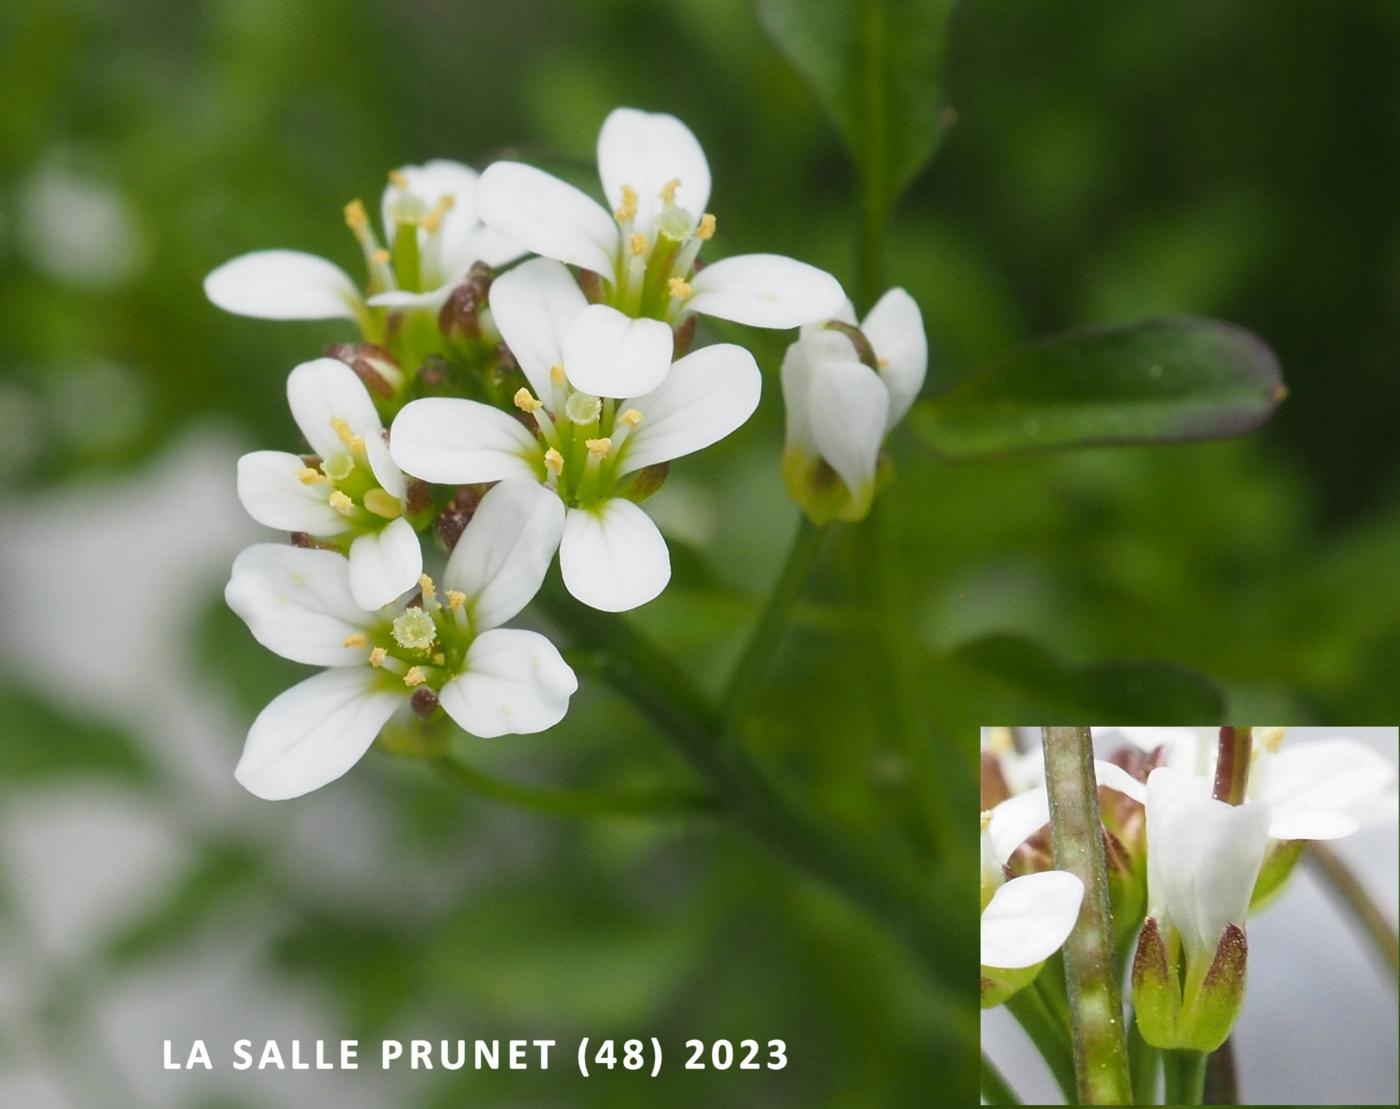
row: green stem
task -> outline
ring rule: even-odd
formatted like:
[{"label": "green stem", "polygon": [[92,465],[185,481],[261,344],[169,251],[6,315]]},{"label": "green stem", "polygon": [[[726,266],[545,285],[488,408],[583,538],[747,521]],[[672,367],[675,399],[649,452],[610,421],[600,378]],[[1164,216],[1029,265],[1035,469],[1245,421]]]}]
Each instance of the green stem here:
[{"label": "green stem", "polygon": [[1203,1093],[1203,1104],[1222,1105],[1236,1105],[1240,1103],[1237,1072],[1232,1037],[1228,1037],[1219,1049],[1210,1055],[1206,1068]]},{"label": "green stem", "polygon": [[1043,729],[1046,773],[1055,864],[1083,881],[1084,894],[1079,917],[1063,948],[1078,1094],[1080,1103],[1122,1105],[1131,1102],[1126,1042],[1119,982],[1115,974],[1110,903],[1089,727],[1048,727]]},{"label": "green stem", "polygon": [[1128,1045],[1130,1077],[1134,1103],[1139,1105],[1156,1104],[1155,1100],[1159,1062],[1159,1050],[1143,1040],[1135,1017],[1128,1022]]},{"label": "green stem", "polygon": [[672,788],[630,792],[593,793],[582,791],[525,786],[491,776],[449,750],[433,760],[446,775],[475,792],[498,802],[558,816],[598,818],[651,818],[678,815],[712,814],[717,806],[716,799],[700,793]]},{"label": "green stem", "polygon": [[770,595],[733,670],[724,698],[724,710],[727,722],[740,720],[750,698],[767,674],[786,627],[791,607],[822,548],[828,529],[814,524],[803,514],[799,519],[787,556]]},{"label": "green stem", "polygon": [[1164,1081],[1164,1105],[1201,1105],[1202,1100],[1207,1057],[1206,1053],[1187,1050],[1162,1050]]},{"label": "green stem", "polygon": [[991,1105],[1018,1105],[1023,1102],[984,1052],[981,1055],[981,1092],[983,1104]]},{"label": "green stem", "polygon": [[1033,989],[1028,988],[1018,992],[1005,1002],[1006,1009],[1020,1025],[1043,1058],[1061,1090],[1067,1104],[1074,1104],[1076,1087],[1074,1063],[1071,1044],[1064,1026],[1056,1020],[1042,997]]},{"label": "green stem", "polygon": [[1335,851],[1320,841],[1309,842],[1304,857],[1361,928],[1388,968],[1393,982],[1400,973],[1400,946],[1396,932],[1382,911],[1353,872]]},{"label": "green stem", "polygon": [[858,275],[856,287],[861,310],[868,311],[876,298],[880,284],[888,188],[890,129],[887,64],[889,27],[884,0],[868,0],[859,6],[860,15],[858,31],[862,55],[863,153],[858,160],[860,234],[857,259]]}]

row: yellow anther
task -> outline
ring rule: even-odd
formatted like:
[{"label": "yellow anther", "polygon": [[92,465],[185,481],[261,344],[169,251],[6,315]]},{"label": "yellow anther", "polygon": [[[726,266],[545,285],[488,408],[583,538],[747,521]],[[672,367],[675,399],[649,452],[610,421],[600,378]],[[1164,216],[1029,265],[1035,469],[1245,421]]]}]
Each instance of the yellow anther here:
[{"label": "yellow anther", "polygon": [[364,447],[363,441],[359,436],[355,435],[343,419],[339,417],[333,417],[330,424],[340,440],[353,452],[357,453],[363,451]]},{"label": "yellow anther", "polygon": [[315,468],[308,467],[304,467],[298,471],[298,480],[303,484],[316,484],[326,481],[325,475]]},{"label": "yellow anther", "polygon": [[343,646],[348,648],[355,647],[362,647],[368,645],[368,637],[363,633],[353,633],[344,637]]},{"label": "yellow anther", "polygon": [[888,368],[889,364],[889,359],[885,358],[877,357],[876,361],[879,368],[882,369]]},{"label": "yellow anther", "polygon": [[1264,727],[1256,730],[1256,737],[1262,746],[1272,754],[1277,753],[1285,735],[1285,728],[1279,727]]},{"label": "yellow anther", "polygon": [[551,381],[556,385],[562,385],[566,382],[566,377],[564,369],[560,363],[553,363],[550,368],[550,373]]},{"label": "yellow anther", "polygon": [[356,199],[344,206],[343,212],[346,224],[353,231],[357,233],[362,232],[368,225],[368,217],[362,200]]},{"label": "yellow anther", "polygon": [[433,208],[423,219],[420,224],[426,232],[435,233],[439,228],[442,220],[446,214],[455,205],[455,198],[451,195],[441,196]]},{"label": "yellow anther", "polygon": [[441,666],[445,664],[445,655],[441,651],[432,656],[432,661],[437,665]]},{"label": "yellow anther", "polygon": [[663,187],[661,191],[660,196],[664,203],[669,204],[674,202],[675,193],[681,183],[679,178],[672,178]]},{"label": "yellow anther", "polygon": [[561,453],[555,448],[550,448],[545,452],[544,460],[547,470],[557,476],[563,473],[564,466],[564,459]]},{"label": "yellow anther", "polygon": [[985,810],[980,813],[981,832],[985,832],[990,824],[992,817],[992,812],[989,810]]},{"label": "yellow anther", "polygon": [[401,189],[408,189],[409,185],[408,179],[404,173],[398,169],[389,170],[388,177],[392,184]]},{"label": "yellow anther", "polygon": [[639,256],[645,253],[647,248],[647,240],[646,236],[640,233],[634,233],[630,236],[629,243],[629,249],[631,254],[635,256]]},{"label": "yellow anther", "polygon": [[445,594],[447,606],[450,610],[455,611],[462,607],[465,603],[467,598],[464,592],[456,590],[448,590]]},{"label": "yellow anther", "polygon": [[371,254],[371,262],[376,265],[386,265],[390,260],[391,256],[389,250],[380,247]]},{"label": "yellow anther", "polygon": [[402,515],[402,505],[399,499],[381,488],[374,488],[365,492],[362,498],[365,508],[376,515],[388,520],[396,519]]},{"label": "yellow anther", "polygon": [[702,240],[708,240],[713,237],[716,227],[716,217],[711,213],[704,213],[700,220],[695,233],[698,238]]},{"label": "yellow anther", "polygon": [[628,408],[618,417],[618,421],[628,427],[634,429],[642,423],[644,416],[637,408]]},{"label": "yellow anther", "polygon": [[612,449],[612,442],[610,438],[603,437],[601,438],[589,439],[585,441],[585,445],[592,457],[598,459],[606,457]]},{"label": "yellow anther", "polygon": [[426,676],[421,667],[413,666],[405,673],[403,680],[406,687],[412,688],[422,684],[426,681]]},{"label": "yellow anther", "polygon": [[337,490],[330,495],[329,500],[330,505],[341,513],[347,516],[351,515],[355,509],[354,503],[350,497],[342,491]]},{"label": "yellow anther", "polygon": [[622,188],[622,204],[616,209],[614,214],[619,223],[633,220],[637,213],[638,203],[636,191],[631,186],[625,185]]},{"label": "yellow anther", "polygon": [[527,413],[533,413],[543,407],[542,402],[535,397],[527,388],[522,387],[514,394],[513,401],[516,407]]},{"label": "yellow anther", "polygon": [[425,602],[433,600],[435,596],[435,586],[430,576],[425,573],[420,575],[418,581],[423,599]]},{"label": "yellow anther", "polygon": [[383,647],[376,647],[370,652],[369,661],[371,666],[376,668],[381,667],[387,656],[387,650]]},{"label": "yellow anther", "polygon": [[1003,753],[1014,753],[1015,749],[1014,737],[1009,728],[1003,727],[988,728],[988,748],[994,752]]},{"label": "yellow anther", "polygon": [[671,296],[681,299],[685,299],[689,297],[693,291],[692,287],[684,278],[678,277],[671,277],[668,282],[668,290]]}]

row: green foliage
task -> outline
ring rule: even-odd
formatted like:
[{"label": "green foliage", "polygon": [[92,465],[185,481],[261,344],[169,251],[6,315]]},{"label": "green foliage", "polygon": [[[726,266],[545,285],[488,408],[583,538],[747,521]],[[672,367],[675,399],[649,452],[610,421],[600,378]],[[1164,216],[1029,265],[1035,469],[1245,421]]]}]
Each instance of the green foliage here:
[{"label": "green foliage", "polygon": [[917,428],[931,448],[948,458],[961,459],[1093,445],[1185,441],[1236,435],[1258,428],[1285,395],[1274,353],[1253,335],[1232,325],[1197,319],[1160,319],[1115,329],[1072,334],[1046,340],[1016,352],[962,382],[946,395],[922,402],[914,417]]},{"label": "green foliage", "polygon": [[135,739],[123,729],[105,721],[59,707],[37,690],[13,685],[0,687],[0,777],[8,787],[35,786],[77,774],[144,783],[151,782],[154,770]]}]

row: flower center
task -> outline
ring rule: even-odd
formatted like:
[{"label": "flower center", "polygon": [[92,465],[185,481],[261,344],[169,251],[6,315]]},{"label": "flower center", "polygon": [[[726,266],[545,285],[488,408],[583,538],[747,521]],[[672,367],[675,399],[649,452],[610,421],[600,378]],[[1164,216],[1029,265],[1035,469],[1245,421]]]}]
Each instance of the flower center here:
[{"label": "flower center", "polygon": [[441,195],[431,202],[411,191],[408,178],[402,171],[394,170],[388,174],[393,190],[387,208],[393,227],[388,247],[380,243],[361,199],[354,200],[343,209],[347,225],[361,245],[368,272],[367,292],[371,295],[390,290],[421,292],[437,288],[447,278],[442,265],[440,232],[447,215],[456,203],[452,194]]},{"label": "flower center", "polygon": [[375,531],[402,515],[402,505],[399,499],[380,486],[369,463],[363,439],[354,433],[342,419],[335,417],[331,425],[346,449],[319,460],[319,467],[305,466],[298,474],[299,481],[307,485],[324,485],[328,502],[356,528],[362,531]]},{"label": "flower center", "polygon": [[714,215],[706,213],[698,220],[674,201],[681,182],[678,178],[668,182],[659,193],[663,208],[644,225],[638,218],[638,196],[633,186],[623,186],[623,203],[613,212],[620,228],[621,251],[615,261],[614,281],[605,301],[630,316],[674,321],[684,314],[683,304],[693,292],[689,280],[693,274],[696,260],[703,243],[713,236],[716,223]]},{"label": "flower center", "polygon": [[537,437],[542,448],[546,482],[569,507],[591,507],[614,496],[622,479],[619,469],[630,435],[644,421],[641,411],[629,407],[618,413],[615,399],[603,399],[572,389],[561,367],[552,367],[553,397],[548,405],[523,387],[514,396],[515,405],[535,419]]},{"label": "flower center", "polygon": [[365,663],[382,672],[394,683],[413,689],[423,685],[437,693],[448,680],[462,672],[468,648],[475,637],[472,618],[465,593],[449,590],[440,599],[431,578],[425,574],[419,577],[421,603],[404,608],[394,618],[375,627],[346,637],[344,646],[365,649]]}]

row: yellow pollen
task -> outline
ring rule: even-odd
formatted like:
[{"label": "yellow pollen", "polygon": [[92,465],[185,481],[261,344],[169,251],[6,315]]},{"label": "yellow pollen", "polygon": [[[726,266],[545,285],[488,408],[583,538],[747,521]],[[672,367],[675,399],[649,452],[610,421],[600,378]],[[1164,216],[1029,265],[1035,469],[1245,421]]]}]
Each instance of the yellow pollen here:
[{"label": "yellow pollen", "polygon": [[443,195],[438,201],[434,207],[421,222],[423,229],[431,234],[438,230],[442,220],[446,213],[451,210],[455,203],[455,198],[450,195]]},{"label": "yellow pollen", "polygon": [[405,674],[403,680],[406,686],[412,688],[424,683],[426,680],[426,676],[423,670],[417,666],[412,666]]},{"label": "yellow pollen", "polygon": [[1285,729],[1281,727],[1267,727],[1257,729],[1256,735],[1261,745],[1272,754],[1277,753],[1285,735]]},{"label": "yellow pollen", "polygon": [[674,202],[675,193],[681,183],[679,178],[673,178],[666,183],[661,191],[660,196],[664,203],[670,204]]},{"label": "yellow pollen", "polygon": [[464,592],[453,590],[448,590],[445,594],[446,603],[450,610],[455,611],[463,606],[466,601],[466,596]]},{"label": "yellow pollen", "polygon": [[1015,751],[1014,738],[1009,728],[1003,727],[989,728],[988,745],[990,750],[1000,753],[1011,753]]},{"label": "yellow pollen", "polygon": [[640,233],[633,233],[629,240],[629,249],[632,255],[639,256],[646,252],[647,242],[646,236]]},{"label": "yellow pollen", "polygon": [[337,490],[329,496],[329,502],[333,508],[345,515],[350,516],[353,512],[355,507],[353,502],[349,496],[342,491]]},{"label": "yellow pollen", "polygon": [[637,193],[631,186],[623,185],[622,190],[623,199],[621,206],[616,209],[614,214],[619,223],[632,220],[637,215]]},{"label": "yellow pollen", "polygon": [[619,422],[630,428],[635,428],[641,424],[643,420],[643,415],[637,408],[627,408],[618,418]]},{"label": "yellow pollen", "polygon": [[383,265],[388,263],[391,257],[390,253],[387,249],[381,248],[374,251],[371,257],[371,261],[376,265]]},{"label": "yellow pollen", "polygon": [[348,227],[357,233],[365,229],[368,225],[368,217],[362,200],[356,199],[346,205],[343,210],[345,221]]},{"label": "yellow pollen", "polygon": [[889,367],[889,359],[877,357],[877,366],[882,369]]},{"label": "yellow pollen", "polygon": [[418,582],[424,601],[431,601],[435,596],[435,586],[430,576],[426,574],[420,574]]},{"label": "yellow pollen", "polygon": [[376,668],[381,667],[387,655],[387,650],[383,647],[376,647],[370,652],[369,661],[371,666]]},{"label": "yellow pollen", "polygon": [[432,660],[435,664],[440,666],[445,664],[445,655],[440,652],[432,655]]},{"label": "yellow pollen", "polygon": [[992,817],[992,812],[989,810],[985,810],[980,813],[981,831],[985,832],[990,824]]},{"label": "yellow pollen", "polygon": [[695,233],[697,237],[703,241],[712,238],[715,232],[716,226],[716,217],[711,213],[704,213],[698,225]]},{"label": "yellow pollen", "polygon": [[365,508],[376,515],[389,520],[396,519],[402,515],[402,505],[399,499],[381,488],[374,488],[365,492],[362,499]]},{"label": "yellow pollen", "polygon": [[692,287],[684,278],[678,277],[671,277],[668,282],[668,290],[672,296],[681,299],[689,298],[693,291]]},{"label": "yellow pollen", "polygon": [[514,405],[526,413],[532,413],[543,407],[542,402],[536,398],[527,388],[522,387],[514,394],[513,401]]},{"label": "yellow pollen", "polygon": [[544,459],[547,470],[557,476],[563,473],[564,466],[564,459],[561,453],[555,448],[550,448],[545,452]]},{"label": "yellow pollen", "polygon": [[400,189],[406,189],[410,186],[406,175],[399,169],[389,170],[388,177],[390,182]]},{"label": "yellow pollen", "polygon": [[589,439],[585,441],[585,445],[592,457],[599,459],[606,457],[612,449],[612,442],[610,438],[604,437],[603,438]]},{"label": "yellow pollen", "polygon": [[359,436],[355,435],[343,419],[339,417],[333,417],[330,424],[340,440],[353,452],[363,451],[363,441]]},{"label": "yellow pollen", "polygon": [[307,485],[320,483],[326,480],[325,475],[318,470],[310,467],[303,467],[298,473],[298,480],[302,483]]},{"label": "yellow pollen", "polygon": [[343,646],[348,648],[353,647],[362,647],[368,645],[368,640],[366,635],[362,633],[353,633],[344,637]]}]

